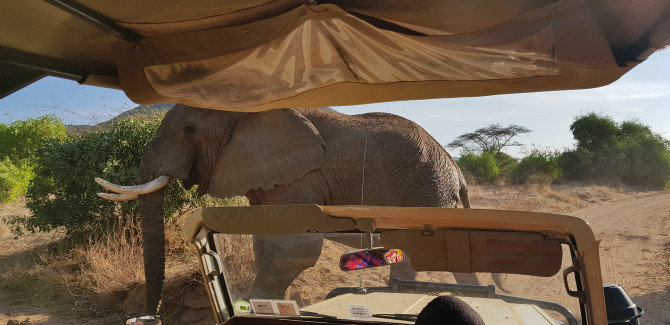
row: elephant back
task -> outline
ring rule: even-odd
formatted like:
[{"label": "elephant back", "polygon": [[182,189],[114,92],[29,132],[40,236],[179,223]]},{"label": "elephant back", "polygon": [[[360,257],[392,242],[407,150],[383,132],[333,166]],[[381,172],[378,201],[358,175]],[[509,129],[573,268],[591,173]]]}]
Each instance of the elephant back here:
[{"label": "elephant back", "polygon": [[326,204],[355,204],[397,206],[424,206],[455,207],[461,185],[460,171],[451,157],[433,137],[417,124],[400,116],[384,113],[370,113],[358,115],[349,115],[322,110],[309,109],[301,111],[312,123],[320,133],[326,144],[324,167],[320,170],[330,190]]}]

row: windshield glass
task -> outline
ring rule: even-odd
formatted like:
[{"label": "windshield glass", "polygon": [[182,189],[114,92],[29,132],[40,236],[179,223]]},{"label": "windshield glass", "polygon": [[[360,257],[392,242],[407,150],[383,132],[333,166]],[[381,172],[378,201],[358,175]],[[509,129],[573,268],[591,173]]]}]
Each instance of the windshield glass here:
[{"label": "windshield glass", "polygon": [[[359,322],[389,322],[412,323],[427,304],[438,296],[455,296],[478,312],[487,324],[581,324],[581,318],[578,299],[567,294],[563,279],[563,270],[572,265],[568,246],[563,244],[563,265],[560,272],[550,277],[543,277],[507,274],[431,272],[416,272],[411,267],[411,256],[402,251],[390,250],[397,247],[387,247],[380,253],[379,236],[358,233],[328,234],[309,233],[298,235],[265,236],[214,234],[216,250],[221,259],[226,288],[236,315],[252,315],[272,317],[319,317],[355,320]],[[377,250],[364,250],[372,255],[381,257],[402,254],[404,261],[380,266],[376,262],[360,264],[373,266],[347,270],[342,265],[352,262],[354,257],[363,255],[350,253],[367,249],[370,241]],[[577,290],[573,275],[568,275],[570,290]],[[422,253],[431,254],[431,247],[425,247]]]}]

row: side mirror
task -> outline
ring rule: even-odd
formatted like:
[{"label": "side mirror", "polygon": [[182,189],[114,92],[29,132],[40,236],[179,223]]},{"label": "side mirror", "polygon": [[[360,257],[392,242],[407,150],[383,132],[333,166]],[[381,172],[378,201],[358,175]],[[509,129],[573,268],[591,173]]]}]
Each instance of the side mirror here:
[{"label": "side mirror", "polygon": [[151,314],[153,315],[148,315],[134,316],[128,317],[125,321],[125,325],[162,325],[162,319],[160,314]]},{"label": "side mirror", "polygon": [[343,254],[340,259],[340,269],[343,271],[347,271],[368,268],[381,266],[398,263],[404,261],[405,257],[405,253],[399,249],[372,248],[372,249],[361,250]]},{"label": "side mirror", "polygon": [[619,284],[604,284],[604,291],[608,324],[613,325],[624,324],[637,325],[641,324],[639,320],[643,313],[643,309],[635,304],[624,289]]}]

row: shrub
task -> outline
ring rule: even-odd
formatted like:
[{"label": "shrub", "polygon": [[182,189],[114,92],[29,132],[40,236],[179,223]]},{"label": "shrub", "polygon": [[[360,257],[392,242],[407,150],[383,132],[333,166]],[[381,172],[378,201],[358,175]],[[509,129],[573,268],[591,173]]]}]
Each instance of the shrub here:
[{"label": "shrub", "polygon": [[598,151],[610,144],[614,137],[619,131],[617,124],[609,117],[599,115],[595,113],[589,113],[589,114],[578,116],[570,127],[573,134],[574,139],[578,141],[578,146],[583,147],[592,152]]},{"label": "shrub", "polygon": [[16,121],[9,125],[0,124],[0,203],[9,203],[26,193],[28,185],[34,174],[32,162],[37,151],[50,143],[62,141],[67,137],[62,121],[50,115],[46,115],[39,118]]},{"label": "shrub", "polygon": [[24,120],[16,121],[9,125],[0,124],[0,158],[8,157],[14,161],[25,159],[31,159],[40,149],[53,142],[63,141],[67,138],[66,129],[61,120],[51,115],[46,115],[35,119],[31,118]]},{"label": "shrub", "polygon": [[[100,198],[95,194],[103,189],[93,182],[94,177],[101,177],[114,180],[119,183],[135,184],[141,158],[148,144],[154,136],[160,123],[160,115],[146,120],[128,118],[117,121],[110,128],[89,133],[79,139],[53,144],[39,151],[35,167],[35,176],[26,194],[26,205],[34,214],[26,218],[13,218],[9,220],[20,233],[21,229],[33,232],[38,231],[47,231],[61,227],[69,234],[74,235],[88,233],[92,231],[102,233],[117,226],[120,221],[119,215],[135,215],[137,211],[137,201],[117,203]],[[166,215],[171,215],[182,206],[186,198],[178,182],[173,182],[167,190],[166,199]]]},{"label": "shrub", "polygon": [[27,160],[20,160],[15,165],[7,156],[3,159],[0,159],[0,203],[9,203],[14,201],[26,192],[29,182],[34,175],[33,172],[32,167]]},{"label": "shrub", "polygon": [[465,153],[458,161],[458,165],[463,171],[471,174],[478,181],[486,183],[495,183],[499,179],[500,171],[496,163],[495,156],[489,153],[484,153],[477,155],[470,153]]},{"label": "shrub", "polygon": [[550,152],[534,149],[529,155],[523,158],[512,172],[512,182],[518,184],[524,184],[532,182],[534,180],[541,180],[545,183],[547,179],[551,182],[559,181],[562,177],[562,172],[558,164],[559,153]]},{"label": "shrub", "polygon": [[670,148],[668,140],[654,133],[648,126],[633,120],[618,124],[610,118],[591,113],[577,118],[571,126],[574,137],[578,142],[577,150],[565,152],[560,159],[560,165],[569,179],[581,180],[589,178],[618,180],[631,184],[666,186],[670,183]]},{"label": "shrub", "polygon": [[518,166],[519,161],[513,157],[502,152],[495,153],[495,160],[500,172],[499,178],[503,179],[507,182],[509,182],[512,176],[513,171]]},{"label": "shrub", "polygon": [[619,158],[617,166],[617,175],[621,181],[631,184],[638,184],[660,186],[665,186],[670,179],[670,152],[667,141],[661,137],[648,133],[638,133],[618,140],[608,157],[615,157]]},{"label": "shrub", "polygon": [[593,172],[592,167],[594,158],[594,154],[584,147],[577,147],[575,150],[563,152],[558,159],[559,166],[563,172],[563,176],[567,179],[572,180],[583,180],[591,176]]}]

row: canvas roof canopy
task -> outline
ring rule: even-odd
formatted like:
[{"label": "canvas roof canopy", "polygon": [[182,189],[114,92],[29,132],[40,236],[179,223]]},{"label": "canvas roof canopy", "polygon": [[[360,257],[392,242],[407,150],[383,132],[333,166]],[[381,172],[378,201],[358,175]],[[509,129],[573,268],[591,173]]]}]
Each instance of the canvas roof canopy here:
[{"label": "canvas roof canopy", "polygon": [[47,75],[71,79],[86,84],[121,89],[136,103],[178,102],[194,106],[241,111],[255,111],[273,108],[360,104],[385,101],[492,95],[496,94],[596,87],[613,82],[655,51],[670,44],[670,0],[433,0],[400,2],[392,0],[363,1],[343,0],[324,1],[312,0],[204,0],[195,2],[151,0],[27,0],[0,2],[0,96],[5,96]]}]

